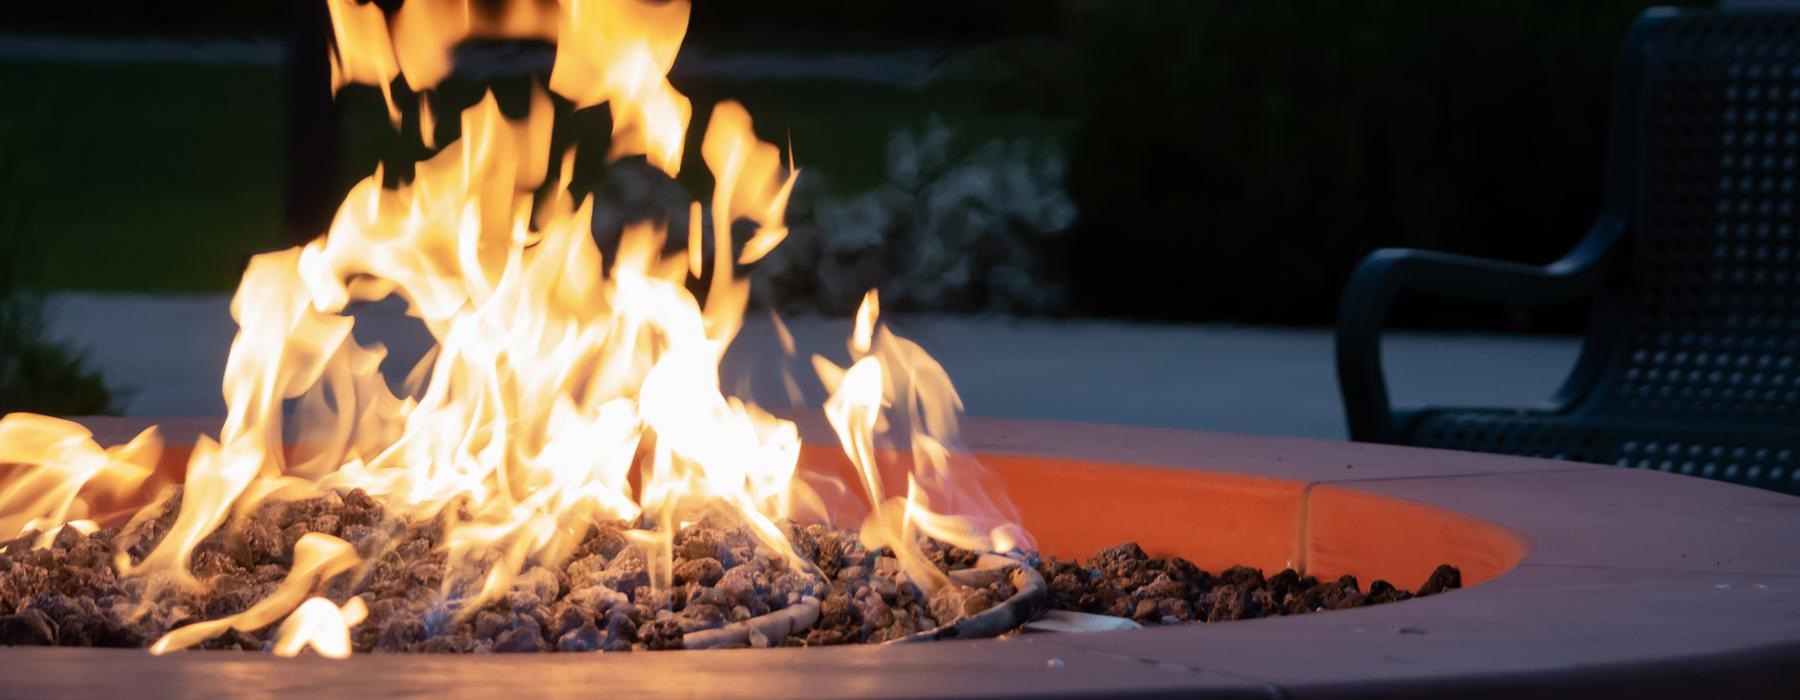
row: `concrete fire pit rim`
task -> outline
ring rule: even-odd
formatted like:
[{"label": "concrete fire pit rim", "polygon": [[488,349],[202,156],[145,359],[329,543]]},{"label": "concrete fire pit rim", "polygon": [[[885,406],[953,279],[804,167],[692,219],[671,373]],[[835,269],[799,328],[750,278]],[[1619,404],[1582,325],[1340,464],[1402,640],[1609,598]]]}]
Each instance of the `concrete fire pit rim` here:
[{"label": "concrete fire pit rim", "polygon": [[[0,656],[47,671],[36,680],[44,691],[64,689],[77,670],[97,662],[189,689],[225,687],[211,676],[275,674],[306,693],[366,689],[388,674],[430,686],[483,675],[488,685],[555,694],[630,668],[635,690],[724,695],[863,696],[1081,695],[1362,696],[1480,690],[1558,695],[1604,688],[1715,694],[1724,686],[1746,696],[1775,695],[1796,679],[1800,651],[1800,498],[1660,473],[1554,461],[1323,441],[1020,420],[970,419],[964,423],[964,442],[979,453],[1201,470],[1302,483],[1304,519],[1328,518],[1364,499],[1415,503],[1468,515],[1517,533],[1530,547],[1512,569],[1474,588],[1404,603],[1315,615],[1115,633],[940,643],[908,649],[857,647],[531,660],[364,656],[342,664],[205,653],[156,658],[136,652],[7,649]],[[91,420],[103,439],[118,439],[149,421]],[[205,426],[205,420],[164,422],[172,436],[182,425]],[[807,417],[802,429],[811,438],[823,425]],[[522,664],[545,674],[496,672]]]}]

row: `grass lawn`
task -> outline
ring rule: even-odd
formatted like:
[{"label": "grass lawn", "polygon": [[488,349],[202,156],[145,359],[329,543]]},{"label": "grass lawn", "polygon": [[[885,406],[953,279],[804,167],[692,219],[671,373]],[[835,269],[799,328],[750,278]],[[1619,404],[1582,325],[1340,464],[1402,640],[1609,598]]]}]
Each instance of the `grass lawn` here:
[{"label": "grass lawn", "polygon": [[[280,247],[283,105],[277,68],[203,65],[88,65],[0,64],[0,85],[6,85],[10,103],[0,111],[0,156],[8,160],[0,206],[26,215],[27,229],[36,239],[38,282],[50,289],[152,292],[219,292],[233,290],[247,255]],[[966,143],[1020,136],[1055,138],[1065,125],[999,104],[975,85],[935,85],[920,91],[878,85],[825,81],[722,83],[688,81],[678,85],[694,99],[696,114],[683,179],[700,191],[709,187],[697,144],[712,104],[723,98],[739,99],[751,110],[762,138],[783,145],[791,134],[802,167],[840,193],[861,191],[883,180],[886,145],[895,128],[920,126],[928,114],[938,112]],[[376,158],[399,145],[371,95],[345,94],[345,182],[367,172]]]}]

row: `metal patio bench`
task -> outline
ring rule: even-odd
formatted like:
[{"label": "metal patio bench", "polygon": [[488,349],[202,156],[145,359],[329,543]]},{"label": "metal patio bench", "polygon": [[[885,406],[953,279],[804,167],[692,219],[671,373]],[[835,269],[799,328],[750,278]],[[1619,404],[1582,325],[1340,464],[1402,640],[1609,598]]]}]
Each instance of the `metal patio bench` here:
[{"label": "metal patio bench", "polygon": [[[1336,335],[1337,369],[1352,440],[1565,459],[1654,469],[1800,493],[1800,214],[1800,12],[1652,9],[1637,17],[1623,43],[1614,79],[1602,210],[1590,231],[1569,255],[1543,267],[1425,251],[1384,248],[1359,264],[1343,292]],[[1546,405],[1529,409],[1434,407],[1397,409],[1390,404],[1380,355],[1380,336],[1388,308],[1402,291],[1456,298],[1540,303],[1591,300],[1589,329],[1571,374]]]}]

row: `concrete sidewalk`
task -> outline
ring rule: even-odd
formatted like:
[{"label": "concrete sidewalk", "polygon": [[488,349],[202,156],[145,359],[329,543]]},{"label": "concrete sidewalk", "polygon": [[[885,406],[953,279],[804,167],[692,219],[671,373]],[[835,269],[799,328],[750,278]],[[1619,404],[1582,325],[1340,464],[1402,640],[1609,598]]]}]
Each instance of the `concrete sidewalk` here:
[{"label": "concrete sidewalk", "polygon": [[[1344,438],[1329,330],[946,317],[884,318],[896,331],[919,342],[948,369],[971,415],[1049,419],[1329,438]],[[127,388],[126,413],[144,416],[221,415],[220,378],[234,330],[225,296],[161,297],[127,295],[63,294],[50,299],[51,333],[84,349],[112,386]],[[1568,338],[1398,333],[1387,342],[1387,362],[1397,402],[1524,406],[1546,399],[1571,367],[1579,342]],[[783,357],[769,316],[753,312],[724,365],[723,385],[774,409],[791,405],[776,368],[784,362],[801,378],[805,405],[818,406],[825,393],[811,377],[807,357],[816,352],[844,362],[848,320],[807,317],[787,320],[800,352],[794,361]],[[392,301],[358,309],[358,338],[390,347],[389,371],[403,373],[432,343],[421,326]]]}]

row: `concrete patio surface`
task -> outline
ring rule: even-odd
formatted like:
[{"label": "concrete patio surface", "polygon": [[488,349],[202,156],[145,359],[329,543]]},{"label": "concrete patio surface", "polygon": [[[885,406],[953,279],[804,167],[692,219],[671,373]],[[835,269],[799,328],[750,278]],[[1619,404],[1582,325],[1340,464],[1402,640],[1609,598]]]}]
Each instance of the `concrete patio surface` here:
[{"label": "concrete patio surface", "polygon": [[[916,340],[948,369],[971,415],[1024,418],[1326,438],[1345,437],[1329,330],[1195,325],[1160,325],[1098,320],[1045,320],[891,315],[883,319],[898,333]],[[111,385],[130,391],[122,406],[128,416],[217,416],[225,412],[218,385],[234,329],[226,296],[149,296],[70,293],[48,300],[52,334],[82,348]],[[1548,398],[1573,363],[1580,342],[1573,338],[1403,333],[1391,334],[1385,354],[1395,399],[1400,404],[1426,403],[1526,407]],[[724,386],[771,408],[795,408],[776,368],[792,370],[802,391],[800,407],[820,405],[825,391],[810,376],[808,356],[817,352],[844,361],[849,320],[813,317],[786,319],[798,347],[798,358],[785,359],[768,313],[752,311],[724,366]],[[359,340],[388,345],[390,376],[403,374],[431,343],[421,325],[392,301],[357,309]]]}]

